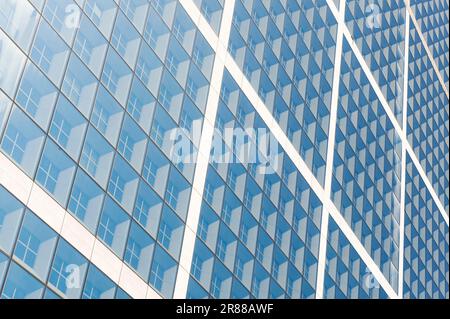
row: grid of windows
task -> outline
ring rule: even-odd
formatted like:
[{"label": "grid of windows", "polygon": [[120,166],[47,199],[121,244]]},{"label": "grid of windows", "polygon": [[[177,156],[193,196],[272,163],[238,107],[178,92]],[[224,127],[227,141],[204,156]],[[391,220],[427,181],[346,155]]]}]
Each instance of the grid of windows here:
[{"label": "grid of windows", "polygon": [[344,40],[341,70],[340,95],[338,100],[332,186],[332,197],[334,202],[363,245],[380,268],[393,287],[398,287],[398,273],[399,263],[398,256],[400,213],[401,141],[372,87],[363,83],[369,82],[363,72],[354,72],[360,69],[360,65],[354,62],[354,54],[347,42]]},{"label": "grid of windows", "polygon": [[405,216],[405,245],[404,273],[403,290],[404,298],[425,298],[448,299],[449,295],[449,247],[448,243],[449,239],[449,232],[448,227],[437,209],[436,205],[418,173],[417,169],[409,157],[407,157],[406,168]]},{"label": "grid of windows", "polygon": [[[279,173],[252,176],[249,171],[252,164],[259,166],[261,162],[248,164],[238,161],[231,164],[210,164],[208,170],[195,249],[194,256],[205,256],[207,267],[198,267],[198,262],[192,264],[188,295],[197,298],[201,297],[228,298],[232,297],[243,298],[280,298],[284,297],[299,298],[314,298],[315,290],[322,206],[318,198],[308,187],[302,175],[293,168],[293,162],[280,150],[281,165],[289,178],[282,179]],[[245,112],[248,117],[253,119],[255,126],[260,127],[262,122],[255,110],[251,107],[243,93],[227,72],[224,76],[223,89],[239,98],[227,101],[222,99],[219,105],[218,115],[229,120],[223,122],[228,128],[242,125],[234,111],[239,105],[247,105]],[[222,139],[226,148],[236,156],[237,146]],[[288,279],[302,283],[295,290],[287,286]],[[273,171],[283,171],[279,166]],[[297,195],[291,192],[296,189]],[[220,128],[215,128],[220,133]]]},{"label": "grid of windows", "polygon": [[228,50],[274,117],[320,182],[324,182],[327,138],[329,121],[337,29],[337,22],[325,1],[263,1],[259,0],[245,1],[237,0],[235,6]]},{"label": "grid of windows", "polygon": [[[180,162],[182,154],[172,150],[173,129],[187,138],[191,149],[198,150],[197,124],[202,124],[207,105],[216,92],[210,92],[216,50],[227,51],[235,61],[226,60],[215,120],[216,130],[204,188],[196,236],[189,246],[193,257],[187,290],[188,298],[314,298],[319,290],[318,277],[323,194],[316,194],[289,155],[290,150],[278,149],[276,154],[259,154],[249,162],[243,159],[242,142],[258,150],[258,136],[247,135],[243,141],[226,139],[227,128],[244,132],[249,128],[269,130],[268,124],[279,126],[286,136],[269,135],[275,140],[288,140],[323,187],[327,165],[332,169],[331,199],[371,258],[359,256],[345,232],[329,217],[323,297],[328,298],[387,298],[390,291],[380,288],[363,260],[374,262],[395,292],[402,286],[404,298],[448,298],[448,227],[411,158],[401,159],[403,134],[394,127],[344,34],[339,83],[333,83],[339,19],[326,0],[237,0],[229,7],[226,0],[192,0],[212,30],[200,30],[179,0],[39,0],[6,0],[0,9],[0,61],[12,61],[0,64],[0,152],[12,162],[163,298],[174,296],[188,210],[196,171],[195,163]],[[333,0],[337,8],[345,2],[344,23],[399,124],[406,115],[405,136],[445,210],[449,210],[448,151],[448,99],[414,23],[405,30],[406,2]],[[37,216],[0,185],[0,297],[5,298],[127,298],[127,294]],[[448,81],[448,3],[442,0],[412,0],[410,5],[446,85]],[[337,114],[333,163],[326,163],[333,89],[337,89]],[[219,35],[223,25],[222,16],[232,16],[229,42],[213,48],[210,40]],[[403,282],[399,282],[399,251],[402,213],[405,217]],[[244,93],[242,82],[227,70],[235,62],[250,85]],[[219,144],[231,157],[231,163],[216,161]],[[409,54],[407,92],[403,92],[405,54]],[[405,212],[401,212],[401,182],[405,183]],[[67,6],[75,8],[76,19],[67,19]],[[20,14],[29,18],[18,26],[14,18]],[[407,96],[407,114],[403,114],[402,97]],[[409,31],[409,48],[405,49],[404,32]],[[267,108],[272,117],[261,114],[260,106]],[[263,105],[251,105],[258,95]],[[399,180],[405,168],[406,181]]]},{"label": "grid of windows", "polygon": [[[130,298],[116,284],[85,258],[73,247],[57,234],[48,226],[4,188],[0,186],[0,200],[2,204],[0,211],[0,225],[5,226],[0,228],[1,239],[0,244],[0,264],[1,268],[0,285],[0,296],[5,299],[18,298],[22,299],[26,298],[44,298],[48,299],[92,297],[97,298]],[[5,230],[12,231],[5,237]],[[5,242],[6,237],[9,242]]]},{"label": "grid of windows", "polygon": [[449,146],[448,142],[449,134],[449,110],[448,106],[449,100],[440,84],[435,71],[413,24],[411,23],[409,55],[410,59],[409,68],[409,88],[407,128],[406,132],[408,140],[427,175],[427,176],[445,209],[448,213],[449,209]]},{"label": "grid of windows", "polygon": [[[49,0],[38,5],[26,4],[31,13],[44,15],[39,24],[31,20],[37,30],[31,49],[14,47],[31,56],[18,83],[16,94],[5,92],[18,104],[13,106],[1,140],[1,151],[12,160],[116,254],[165,297],[171,297],[175,286],[173,271],[178,262],[184,224],[194,169],[172,164],[170,150],[164,143],[172,128],[182,125],[189,131],[193,120],[202,120],[212,69],[213,50],[179,3],[172,1],[149,2],[121,1],[119,5],[113,1],[83,1],[80,8],[79,27],[70,29],[64,23],[66,5],[81,5],[71,0],[59,1]],[[24,232],[19,241],[17,252],[25,263],[31,264],[36,257],[33,238]],[[82,297],[95,298],[102,295],[95,287],[88,283]],[[216,11],[221,12],[222,2],[218,7],[204,8],[212,21],[217,19]],[[14,37],[14,33],[4,26],[2,18],[1,32]],[[18,9],[16,0],[9,1],[12,12]],[[62,280],[55,274],[56,287]],[[176,67],[162,62],[172,60]],[[160,14],[170,7],[170,14]]]},{"label": "grid of windows", "polygon": [[365,264],[358,255],[353,247],[334,221],[330,218],[329,223],[327,242],[324,288],[324,298],[331,299],[345,299],[349,298],[356,299],[356,298],[363,299],[373,298],[380,299],[386,299],[387,295]]}]

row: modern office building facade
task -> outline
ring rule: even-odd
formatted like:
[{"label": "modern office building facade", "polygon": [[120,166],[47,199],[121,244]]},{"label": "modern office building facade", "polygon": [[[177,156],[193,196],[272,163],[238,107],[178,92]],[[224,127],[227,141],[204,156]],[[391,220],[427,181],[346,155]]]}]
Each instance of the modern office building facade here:
[{"label": "modern office building facade", "polygon": [[0,0],[0,296],[6,298],[449,298],[449,3],[443,0]]}]

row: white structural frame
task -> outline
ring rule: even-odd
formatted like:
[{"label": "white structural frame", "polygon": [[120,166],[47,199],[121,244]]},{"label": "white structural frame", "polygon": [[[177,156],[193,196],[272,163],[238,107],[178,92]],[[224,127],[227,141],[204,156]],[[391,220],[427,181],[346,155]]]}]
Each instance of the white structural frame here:
[{"label": "white structural frame", "polygon": [[[174,298],[186,298],[190,269],[193,253],[209,157],[223,73],[227,69],[296,167],[323,203],[323,216],[319,250],[319,261],[316,298],[322,298],[326,255],[327,230],[329,215],[333,218],[375,278],[390,298],[402,298],[404,223],[405,158],[408,154],[418,171],[448,227],[449,219],[441,202],[407,139],[406,130],[406,111],[408,80],[409,24],[413,23],[447,97],[449,93],[407,0],[406,7],[405,49],[403,115],[401,127],[345,24],[345,0],[340,0],[341,8],[337,8],[333,0],[325,0],[338,23],[338,32],[330,119],[336,118],[336,110],[339,96],[338,89],[340,62],[343,38],[347,40],[401,140],[402,144],[401,204],[400,227],[399,288],[393,289],[330,198],[330,192],[335,125],[330,120],[325,187],[322,187],[279,125],[227,50],[234,8],[235,0],[224,0],[223,17],[218,37],[192,0],[179,0],[194,23],[215,52],[215,58],[210,88],[201,138],[201,142],[190,201],[174,293]],[[18,168],[10,159],[0,153],[0,183],[54,230],[78,250],[133,298],[161,298],[161,295],[143,280],[67,211],[63,208],[38,185]]]},{"label": "white structural frame", "polygon": [[[335,141],[336,124],[339,95],[340,80],[343,39],[343,29],[345,25],[344,17],[346,8],[346,1],[340,1],[339,8],[339,14],[337,34],[333,77],[329,127],[327,149],[326,168],[324,188],[325,195],[327,198],[331,198],[331,188],[333,172],[334,153]],[[324,283],[326,263],[327,259],[326,254],[328,239],[329,211],[323,208],[322,213],[319,248],[317,281],[316,284],[316,299],[322,299],[324,291]]]},{"label": "white structural frame", "polygon": [[[404,237],[405,211],[406,171],[406,144],[403,139],[402,143],[401,176],[400,213],[400,220],[399,235],[400,239],[399,244],[399,264],[398,287],[398,295],[403,297],[404,259]],[[402,127],[406,130],[407,125],[408,91],[409,59],[409,39],[410,15],[409,10],[406,10],[405,15],[405,49],[403,74],[404,78],[403,86],[402,115]]]},{"label": "white structural frame", "polygon": [[196,236],[199,220],[211,149],[213,141],[215,123],[217,114],[225,64],[224,60],[231,29],[232,18],[234,10],[235,0],[226,0],[224,5],[221,25],[218,38],[195,4],[190,0],[188,1],[180,0],[180,2],[191,17],[193,21],[199,21],[198,29],[202,31],[208,41],[212,41],[211,45],[215,50],[215,56],[206,109],[204,117],[204,122],[200,140],[199,148],[188,211],[183,239],[181,252],[173,298],[178,299],[186,298],[187,293],[191,267],[195,246]]},{"label": "white structural frame", "polygon": [[110,278],[113,282],[119,286],[133,298],[146,299],[161,299],[161,295],[136,274],[136,272],[114,254],[110,248],[109,248],[98,239],[80,222],[69,212],[62,207],[43,189],[31,179],[8,158],[4,154],[0,153],[0,185],[4,187],[43,221],[58,234],[74,247],[88,260],[96,266]]},{"label": "white structural frame", "polygon": [[420,38],[424,48],[430,60],[436,74],[447,97],[448,98],[449,98],[449,94],[447,86],[445,84],[444,80],[441,75],[440,71],[438,67],[431,51],[421,30],[419,23],[415,17],[414,13],[410,5],[410,1],[406,0],[406,7],[410,17],[411,22],[413,23],[418,34]]},{"label": "white structural frame", "polygon": [[[258,113],[297,168],[303,174],[309,185],[322,200],[324,215],[330,214],[368,267],[369,270],[391,299],[403,296],[396,292],[397,288],[394,290],[344,219],[327,194],[298,153],[284,132],[275,120],[239,67],[228,52],[222,52],[216,51],[216,54],[225,55],[225,66]],[[348,42],[370,83],[374,89],[386,113],[391,121],[412,161],[418,166],[418,170],[437,205],[448,226],[448,217],[437,195],[428,179],[407,139],[405,131],[399,124],[380,88],[363,57],[345,23],[345,11],[340,11],[332,0],[326,0],[332,13],[341,27],[344,37]],[[319,265],[319,269],[323,269],[318,274],[319,284],[323,286],[323,274],[325,261],[322,256]],[[321,240],[320,255],[326,255],[323,241],[326,236],[321,233]],[[331,105],[337,105],[338,94],[333,94]],[[319,293],[315,293],[317,298],[322,298],[323,288],[318,285]],[[407,73],[404,72],[404,79],[407,85]],[[405,27],[405,33],[409,38],[409,30]],[[405,45],[405,59],[409,52]],[[441,81],[443,83],[440,73],[436,71]],[[226,48],[227,44],[223,43],[222,49]],[[408,2],[407,10],[411,12]],[[340,55],[337,47],[336,54]],[[437,71],[436,64],[432,61]],[[204,33],[204,29],[199,29]],[[428,48],[427,52],[431,55]],[[423,35],[421,38],[424,42]],[[407,90],[403,92],[407,94]]]}]

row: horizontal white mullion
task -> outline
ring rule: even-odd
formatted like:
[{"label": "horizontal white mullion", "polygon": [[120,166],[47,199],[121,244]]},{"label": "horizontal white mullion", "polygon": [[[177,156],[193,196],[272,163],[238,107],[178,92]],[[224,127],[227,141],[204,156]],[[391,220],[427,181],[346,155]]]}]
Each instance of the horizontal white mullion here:
[{"label": "horizontal white mullion", "polygon": [[398,296],[387,281],[382,273],[371,257],[364,248],[350,227],[343,218],[316,178],[279,125],[273,117],[269,110],[265,105],[233,59],[229,56],[226,60],[226,65],[228,70],[236,82],[239,83],[242,90],[267,126],[269,130],[274,136],[285,152],[293,162],[297,169],[303,176],[311,188],[321,200],[324,206],[328,211],[358,253],[373,275],[389,296],[391,298],[397,298]]},{"label": "horizontal white mullion", "polygon": [[0,153],[0,185],[4,186],[10,193],[16,197],[27,207],[57,233],[76,249],[88,260],[96,266],[112,280],[116,284],[129,294],[132,298],[145,298],[149,296],[152,298],[162,298],[159,294],[143,280],[126,264],[120,259],[104,244],[91,233],[75,218],[22,171],[8,158],[4,154]]}]

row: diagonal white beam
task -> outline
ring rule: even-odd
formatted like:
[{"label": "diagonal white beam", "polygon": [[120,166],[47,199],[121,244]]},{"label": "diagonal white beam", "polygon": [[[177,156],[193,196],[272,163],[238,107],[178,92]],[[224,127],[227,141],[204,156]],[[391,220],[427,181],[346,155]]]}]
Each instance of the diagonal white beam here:
[{"label": "diagonal white beam", "polygon": [[[191,0],[179,0],[216,53],[210,90],[201,141],[208,141],[213,132],[217,104],[212,102],[218,99],[220,88],[214,81],[222,77],[224,66],[228,69],[254,106],[256,110],[300,171],[311,187],[323,202],[324,208],[337,223],[387,294],[393,298],[397,296],[379,269],[337,209],[298,153],[281,128],[272,116],[251,85],[245,78],[242,72],[226,50],[234,5],[234,0],[225,0],[224,10],[219,38],[217,36]],[[197,162],[196,176],[200,166],[205,169],[194,178],[194,188],[192,192],[180,263],[176,284],[174,297],[184,298],[186,294],[194,243],[205,180],[210,147],[204,147],[199,153],[199,159],[201,166]],[[74,246],[89,255],[96,256],[94,264],[114,279],[122,288],[133,296],[142,296],[145,290],[145,297],[160,297],[157,293],[150,287],[131,276],[133,272],[119,260],[114,259],[115,255],[110,256],[103,261],[103,254],[108,252],[108,248],[99,246],[98,253],[88,253],[87,247],[98,244],[89,237],[79,240]],[[405,149],[410,155],[420,174],[448,225],[448,218],[440,201],[427,177],[383,95],[344,23],[344,19],[332,0],[326,0],[333,14],[342,26],[343,33],[350,44],[389,117],[402,140]],[[56,202],[43,192],[29,179],[8,160],[4,156],[0,156],[0,184],[4,184],[9,190],[13,189],[13,194],[27,203],[32,200],[31,205],[39,206],[36,199],[36,194],[42,195],[49,207],[57,208]],[[71,243],[70,227],[61,227],[61,220],[55,220],[63,216],[62,223],[70,223],[72,217],[62,211],[51,218],[46,211],[38,209],[43,219],[62,233],[66,232],[65,238]],[[11,171],[22,178],[15,181],[15,175],[10,175]],[[127,280],[122,280],[121,276],[130,276]],[[131,283],[135,283],[132,287],[124,288]],[[421,38],[427,48],[423,35]],[[427,53],[430,57],[431,52],[428,48]],[[75,228],[83,225],[73,224]],[[32,197],[32,191],[37,193]],[[227,28],[228,32],[222,32]],[[412,18],[413,24],[416,19]]]},{"label": "diagonal white beam", "polygon": [[421,27],[418,22],[410,5],[410,1],[407,1],[406,6],[407,6],[407,10],[409,14],[411,22],[414,24],[417,33],[418,33],[419,37],[421,40],[424,48],[429,58],[441,85],[448,99],[449,97],[449,92],[444,80],[441,75],[440,71],[431,51],[425,38],[421,30]]},{"label": "diagonal white beam", "polygon": [[145,299],[143,298],[160,299],[161,297],[158,293],[142,279],[126,264],[118,257],[104,244],[98,239],[82,224],[60,205],[38,185],[16,166],[11,160],[0,152],[0,184],[4,187],[50,227],[76,249],[88,260],[96,266],[112,280],[116,284],[129,294],[133,298]]},{"label": "diagonal white beam", "polygon": [[226,67],[236,82],[239,83],[242,90],[270,131],[274,136],[285,152],[293,162],[297,169],[304,177],[311,188],[321,200],[324,206],[323,210],[328,211],[334,220],[343,232],[380,285],[386,292],[390,298],[397,298],[396,294],[380,270],[345,220],[329,197],[327,197],[324,189],[318,181],[277,122],[273,117],[271,113],[252,86],[230,54],[226,60]]},{"label": "diagonal white beam", "polygon": [[[260,116],[288,155],[305,178],[312,189],[322,201],[324,205],[324,210],[327,210],[355,248],[358,253],[376,279],[391,298],[397,297],[394,291],[378,267],[359,241],[330,199],[326,196],[323,188],[297,151],[265,105],[232,57],[226,50],[227,42],[222,42],[222,46],[216,46],[218,39],[216,35],[208,31],[209,25],[203,28],[199,28],[202,33],[207,32],[209,36],[204,36],[213,48],[217,48],[223,52],[216,50],[216,54],[225,55],[225,66]],[[181,282],[186,286],[188,282],[180,280],[180,287],[176,288],[175,297],[182,298],[184,289],[181,289]],[[184,261],[184,267],[179,267],[179,276],[181,276],[180,270],[185,272],[184,277],[188,278],[189,270],[184,269],[190,267],[190,263]],[[339,11],[331,0],[327,0],[333,14],[337,17]],[[197,8],[193,7],[188,12],[195,22],[198,16]],[[183,0],[183,6],[193,0]],[[197,226],[195,222],[192,226],[195,230]],[[186,227],[188,232],[191,228]],[[202,182],[204,185],[204,177]],[[201,198],[201,194],[197,194]],[[223,18],[224,23],[226,18]]]},{"label": "diagonal white beam", "polygon": [[351,35],[348,29],[344,27],[344,35],[363,70],[365,74],[381,103],[388,117],[398,134],[401,140],[406,146],[407,153],[418,168],[419,173],[424,181],[433,198],[437,205],[439,210],[447,224],[449,224],[449,220],[444,208],[432,185],[429,180],[412,148],[407,139],[406,132],[402,129],[375,79]]},{"label": "diagonal white beam", "polygon": [[[398,288],[398,294],[399,298],[403,298],[403,289],[404,267],[403,269],[404,261],[404,237],[405,201],[406,157],[406,144],[402,141],[401,175],[400,213],[399,242],[399,265]],[[407,123],[407,115],[408,93],[408,81],[409,59],[409,38],[410,16],[409,11],[406,11],[405,16],[405,46],[404,55],[403,84],[402,127],[406,129]]]},{"label": "diagonal white beam", "polygon": [[174,292],[174,299],[186,298],[192,261],[194,252],[197,231],[202,202],[202,195],[204,190],[211,148],[213,140],[214,128],[218,107],[220,93],[225,65],[224,61],[231,29],[232,18],[234,10],[235,0],[225,0],[221,25],[218,38],[208,23],[204,18],[192,0],[180,0],[180,2],[204,35],[207,40],[215,50],[215,57],[211,79],[210,87],[204,119],[203,129],[201,134],[198,155],[193,182],[193,186],[190,199],[178,270]]},{"label": "diagonal white beam", "polygon": [[[346,3],[345,1],[340,1],[338,25],[334,66],[333,83],[330,112],[327,152],[324,190],[326,198],[331,198],[331,188],[333,172],[334,153],[335,141],[336,123],[339,95],[340,80],[343,39],[344,18]],[[323,209],[322,213],[321,230],[320,237],[318,263],[318,269],[316,289],[316,298],[321,299],[323,298],[326,263],[326,255],[328,235],[329,215],[328,210]]]}]

